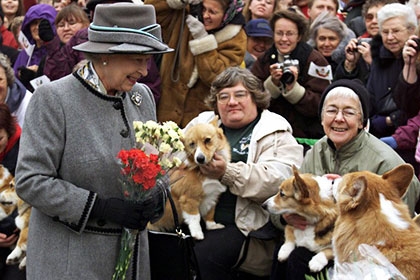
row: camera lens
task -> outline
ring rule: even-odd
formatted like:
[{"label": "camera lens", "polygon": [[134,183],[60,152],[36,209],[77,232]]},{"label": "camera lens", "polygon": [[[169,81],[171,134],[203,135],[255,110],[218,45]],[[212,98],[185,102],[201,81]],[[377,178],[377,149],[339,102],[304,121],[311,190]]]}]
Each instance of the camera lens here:
[{"label": "camera lens", "polygon": [[292,84],[294,81],[294,76],[292,72],[288,69],[285,69],[281,78],[280,77],[280,81],[284,84]]}]

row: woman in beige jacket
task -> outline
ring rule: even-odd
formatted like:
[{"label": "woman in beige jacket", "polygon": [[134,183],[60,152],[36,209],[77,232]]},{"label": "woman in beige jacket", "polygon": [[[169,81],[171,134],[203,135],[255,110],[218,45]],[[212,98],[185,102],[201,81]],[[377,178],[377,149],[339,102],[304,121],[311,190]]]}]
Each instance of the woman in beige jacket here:
[{"label": "woman in beige jacket", "polygon": [[[268,93],[262,91],[262,83],[246,69],[233,67],[227,69],[216,78],[211,87],[208,103],[214,111],[203,112],[185,128],[197,123],[210,122],[215,115],[219,116],[223,130],[231,146],[232,162],[225,162],[221,156],[215,156],[212,162],[201,167],[202,172],[209,177],[220,180],[228,189],[220,198],[215,210],[215,221],[224,225],[225,228],[205,232],[204,240],[197,242],[195,248],[201,272],[203,279],[229,279],[228,274],[239,258],[240,252],[247,235],[252,231],[260,228],[268,222],[269,214],[260,206],[266,199],[276,193],[281,182],[292,175],[291,165],[300,166],[303,160],[303,147],[297,143],[293,136],[290,124],[281,116],[267,110],[270,98]],[[269,275],[274,246],[254,247],[247,253],[257,257],[249,257],[253,263],[245,263],[241,268],[246,271],[261,276]]]}]

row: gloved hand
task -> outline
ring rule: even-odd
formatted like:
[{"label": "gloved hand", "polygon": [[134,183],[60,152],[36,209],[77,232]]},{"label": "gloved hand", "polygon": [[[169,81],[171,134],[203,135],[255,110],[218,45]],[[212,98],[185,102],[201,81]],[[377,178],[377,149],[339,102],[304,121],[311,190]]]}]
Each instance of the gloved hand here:
[{"label": "gloved hand", "polygon": [[203,23],[198,19],[191,15],[188,15],[186,19],[186,22],[191,33],[194,39],[198,39],[207,36],[208,34]]},{"label": "gloved hand", "polygon": [[387,144],[392,148],[394,149],[398,148],[398,145],[394,137],[390,136],[388,137],[384,137],[380,138],[380,140]]},{"label": "gloved hand", "polygon": [[18,68],[18,77],[21,82],[25,84],[29,82],[37,77],[37,73],[34,71],[26,67],[23,66]]},{"label": "gloved hand", "polygon": [[376,135],[379,134],[379,135],[382,134],[383,136],[387,129],[386,118],[387,117],[383,116],[375,115],[371,120],[371,128],[372,134]]},{"label": "gloved hand", "polygon": [[95,218],[108,220],[115,223],[119,224],[126,228],[133,229],[144,230],[151,217],[154,215],[155,209],[154,199],[147,199],[140,203],[135,202],[118,198],[113,198],[103,199],[97,198],[94,204],[93,208],[91,212],[90,218]]},{"label": "gloved hand", "polygon": [[49,41],[53,40],[54,36],[55,36],[52,28],[48,20],[44,19],[42,19],[39,24],[38,29],[38,34],[40,39],[45,42],[49,42]]},{"label": "gloved hand", "polygon": [[162,216],[164,212],[166,201],[167,196],[167,192],[170,191],[169,188],[169,176],[165,175],[165,176],[157,180],[156,183],[155,187],[150,190],[149,198],[155,206],[153,215],[150,218],[150,223],[154,223],[159,220]]}]

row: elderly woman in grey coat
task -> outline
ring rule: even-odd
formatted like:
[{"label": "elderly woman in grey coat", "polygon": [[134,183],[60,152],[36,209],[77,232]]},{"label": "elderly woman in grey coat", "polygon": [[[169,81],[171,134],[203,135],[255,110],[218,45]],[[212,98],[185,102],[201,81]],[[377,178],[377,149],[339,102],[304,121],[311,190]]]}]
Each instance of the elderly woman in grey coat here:
[{"label": "elderly woman in grey coat", "polygon": [[168,52],[172,50],[162,43],[160,26],[156,24],[154,6],[129,3],[97,5],[93,22],[88,29],[90,40],[74,48],[86,54],[89,61],[76,72],[61,79],[42,86],[37,89],[28,107],[22,135],[17,170],[16,188],[20,197],[33,206],[30,222],[27,255],[27,279],[112,279],[120,247],[120,238],[123,227],[139,230],[132,260],[127,275],[131,279],[150,279],[147,233],[144,229],[162,203],[162,193],[157,193],[143,203],[131,203],[123,199],[121,184],[119,180],[120,166],[116,156],[120,150],[133,148],[135,142],[133,120],[145,121],[156,119],[154,98],[148,86],[136,83],[139,77],[147,75],[147,63],[152,54]]}]

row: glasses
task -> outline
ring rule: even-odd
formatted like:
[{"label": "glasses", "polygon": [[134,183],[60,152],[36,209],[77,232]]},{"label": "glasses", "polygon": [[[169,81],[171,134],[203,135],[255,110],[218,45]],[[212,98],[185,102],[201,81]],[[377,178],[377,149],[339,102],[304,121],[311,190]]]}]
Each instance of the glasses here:
[{"label": "glasses", "polygon": [[339,109],[335,107],[327,107],[324,111],[327,117],[335,117],[337,116],[339,112],[341,112],[344,118],[349,119],[356,117],[356,116],[361,113],[355,110],[356,109],[349,108]]},{"label": "glasses", "polygon": [[373,14],[369,13],[365,15],[365,21],[369,22],[373,20],[375,18],[377,18],[376,14]]},{"label": "glasses", "polygon": [[240,90],[240,91],[233,92],[233,94],[232,95],[228,93],[219,93],[217,96],[217,100],[219,103],[224,105],[228,103],[231,100],[232,96],[234,100],[239,103],[245,101],[249,94],[248,91],[244,90]]},{"label": "glasses", "polygon": [[402,29],[398,29],[390,30],[382,30],[381,33],[382,36],[387,37],[391,34],[391,35],[396,36],[397,36],[404,31],[408,29],[406,28]]},{"label": "glasses", "polygon": [[297,32],[289,31],[286,32],[280,31],[276,32],[275,34],[281,38],[284,36],[288,37],[286,38],[291,38],[297,35],[298,34]]},{"label": "glasses", "polygon": [[79,22],[72,20],[70,21],[61,21],[57,24],[57,28],[63,28],[67,25],[69,26],[67,27],[72,27],[78,23],[79,23]]}]

